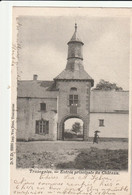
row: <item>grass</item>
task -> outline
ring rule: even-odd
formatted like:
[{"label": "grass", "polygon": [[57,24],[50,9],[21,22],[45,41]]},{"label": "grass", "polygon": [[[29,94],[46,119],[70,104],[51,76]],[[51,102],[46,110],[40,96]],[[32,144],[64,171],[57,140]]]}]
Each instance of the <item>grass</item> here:
[{"label": "grass", "polygon": [[127,170],[128,168],[128,151],[126,150],[112,150],[104,149],[90,148],[90,150],[88,151],[81,151],[77,156],[74,161],[65,163],[59,163],[57,166],[58,169],[83,169],[102,170]]},{"label": "grass", "polygon": [[29,153],[25,154],[17,155],[16,164],[17,162],[17,168],[33,168],[37,167],[42,168],[51,168],[54,160],[55,160],[54,156],[50,153],[49,152],[37,153],[33,153],[35,152],[31,153],[31,154]]},{"label": "grass", "polygon": [[[67,142],[63,141],[61,142],[18,142],[17,145],[17,151],[16,160],[17,168],[42,168],[65,169],[82,169],[105,170],[127,170],[128,168],[128,151],[127,146],[128,144],[123,142],[119,143],[120,142],[112,142],[114,143],[108,142],[104,142],[94,145],[94,148],[92,143],[84,142]],[[110,149],[105,149],[108,148]]]}]

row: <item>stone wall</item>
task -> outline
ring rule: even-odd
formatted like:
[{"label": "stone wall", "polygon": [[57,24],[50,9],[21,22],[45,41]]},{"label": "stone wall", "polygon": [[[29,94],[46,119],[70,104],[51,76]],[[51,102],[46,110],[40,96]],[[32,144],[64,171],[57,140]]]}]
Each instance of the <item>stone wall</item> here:
[{"label": "stone wall", "polygon": [[[50,99],[23,98],[18,98],[17,105],[17,139],[22,140],[32,140],[36,139],[50,140],[56,140],[57,138],[57,112],[56,114],[57,106],[57,102],[56,98]],[[41,135],[35,134],[36,126],[36,120],[41,120],[42,118],[45,120],[49,121],[49,134],[43,135]],[[46,103],[46,111],[41,111],[40,108],[40,103]]]},{"label": "stone wall", "polygon": [[[76,117],[82,119],[84,123],[84,140],[87,140],[89,135],[89,121],[90,103],[90,90],[91,86],[90,82],[82,81],[68,81],[62,82],[64,81],[58,81],[57,85],[59,89],[58,98],[58,139],[62,139],[63,131],[63,124],[66,119]],[[78,92],[73,93],[78,95],[79,99],[79,103],[77,109],[77,114],[72,114],[70,113],[69,96],[71,94],[73,94],[70,90],[73,87],[77,88],[77,91]]]},{"label": "stone wall", "polygon": [[79,43],[74,44],[76,43],[70,43],[68,46],[68,58],[74,57],[72,58],[76,57],[83,58],[83,54],[82,56],[83,52],[82,51],[83,47],[82,49],[82,45],[83,44]]},{"label": "stone wall", "polygon": [[[129,116],[128,114],[116,113],[90,113],[90,131],[89,136],[92,137],[93,137],[95,129],[100,131],[99,135],[100,137],[117,138],[128,138],[129,122]],[[103,119],[104,121],[104,126],[99,126],[99,119]]]},{"label": "stone wall", "polygon": [[[53,96],[49,98],[28,98],[24,97],[22,98],[19,97],[17,103],[17,139],[22,140],[55,140],[63,138],[63,125],[66,120],[70,118],[79,118],[83,120],[84,124],[84,140],[88,140],[88,136],[93,137],[94,132],[97,128],[100,132],[101,130],[100,137],[128,138],[128,122],[129,116],[128,112],[129,94],[128,92],[111,92],[91,91],[91,101],[90,98],[90,90],[91,86],[89,82],[81,81],[59,81],[57,84],[59,89],[57,98]],[[70,114],[69,97],[70,94],[74,93],[70,91],[71,87],[76,87],[78,91],[74,94],[78,94],[79,98],[79,103],[77,109],[77,114]],[[41,135],[35,134],[36,120],[40,120],[42,118],[49,121],[49,134],[45,135]],[[40,103],[46,103],[46,112],[40,111]],[[104,126],[102,127],[99,126],[99,119],[104,119]]]}]

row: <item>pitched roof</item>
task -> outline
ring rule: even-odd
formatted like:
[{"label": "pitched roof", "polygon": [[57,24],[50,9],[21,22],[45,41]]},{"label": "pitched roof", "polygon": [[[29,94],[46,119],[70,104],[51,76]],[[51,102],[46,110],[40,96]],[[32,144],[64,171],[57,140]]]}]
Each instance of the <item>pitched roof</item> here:
[{"label": "pitched roof", "polygon": [[46,98],[51,97],[56,97],[57,91],[56,93],[56,89],[54,85],[54,81],[48,81],[32,80],[21,80],[23,81],[18,81],[17,90],[18,88],[17,92],[17,96],[20,97],[33,97],[39,98],[48,97]]},{"label": "pitched roof", "polygon": [[92,92],[91,90],[90,107],[90,111],[93,112],[114,112],[118,113],[118,112],[122,113],[124,112],[128,112],[129,108],[129,92],[127,91],[107,91],[97,90],[93,90]]},{"label": "pitched roof", "polygon": [[[56,80],[86,80],[90,81],[93,87],[94,81],[84,69],[83,62],[83,58],[81,46],[78,47],[78,43],[75,42],[80,42],[83,46],[83,42],[78,38],[77,31],[77,24],[75,24],[75,31],[71,39],[68,43],[69,47],[68,48],[68,55],[67,62],[65,70],[62,71],[58,76],[53,79]],[[74,41],[74,44],[69,44],[72,43],[73,43]]]},{"label": "pitched roof", "polygon": [[93,80],[89,75],[84,69],[80,70],[75,70],[73,71],[66,69],[60,73],[56,78],[55,76],[55,80],[66,80],[64,79],[70,80],[74,79],[75,80],[87,80],[92,81],[92,87],[93,85]]}]

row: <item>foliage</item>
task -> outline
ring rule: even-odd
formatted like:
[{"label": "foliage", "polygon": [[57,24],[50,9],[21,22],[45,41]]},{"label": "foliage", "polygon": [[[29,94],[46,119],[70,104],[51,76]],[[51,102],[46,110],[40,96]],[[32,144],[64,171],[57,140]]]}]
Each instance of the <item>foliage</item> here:
[{"label": "foliage", "polygon": [[75,122],[72,126],[72,131],[76,133],[77,134],[80,132],[81,128],[81,126],[79,122]]},{"label": "foliage", "polygon": [[123,88],[122,87],[118,87],[116,83],[111,83],[108,81],[104,81],[106,80],[101,79],[99,83],[98,83],[94,89],[95,90],[107,90],[105,91],[112,90],[119,91],[123,91]]},{"label": "foliage", "polygon": [[83,140],[83,134],[79,134],[78,133],[77,138],[82,138]]},{"label": "foliage", "polygon": [[67,138],[75,138],[76,135],[69,132],[64,132],[64,137]]}]

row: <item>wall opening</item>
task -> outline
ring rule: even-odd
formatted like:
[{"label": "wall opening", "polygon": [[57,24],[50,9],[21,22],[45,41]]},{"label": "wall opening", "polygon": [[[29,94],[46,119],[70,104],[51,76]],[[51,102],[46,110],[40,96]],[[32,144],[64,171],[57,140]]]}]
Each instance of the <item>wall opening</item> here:
[{"label": "wall opening", "polygon": [[37,120],[36,123],[36,131],[35,129],[36,134],[43,134],[44,135],[49,133],[49,121],[43,120],[44,119],[40,120]]},{"label": "wall opening", "polygon": [[70,119],[66,119],[63,124],[63,140],[68,141],[80,141],[84,140],[84,125],[82,120],[78,118],[68,118]]}]

